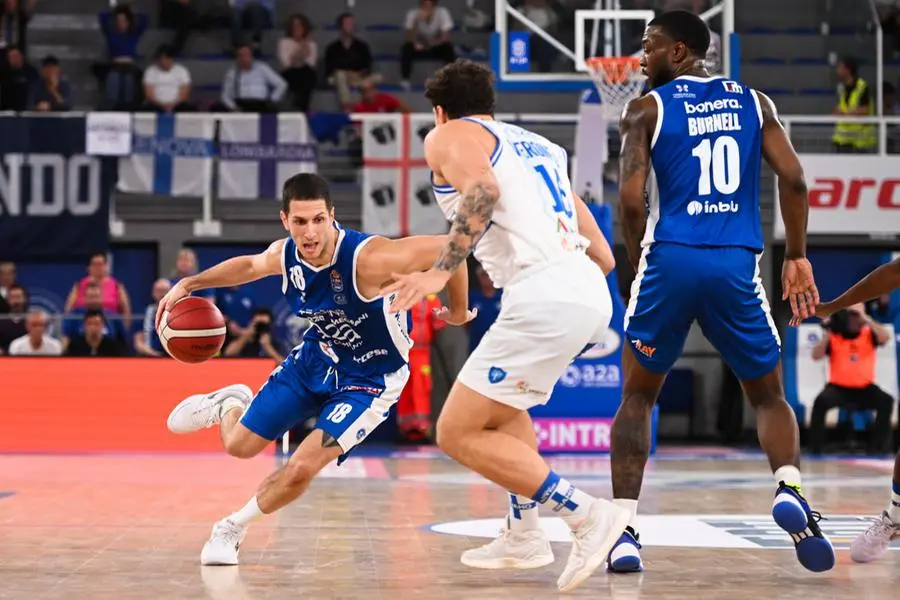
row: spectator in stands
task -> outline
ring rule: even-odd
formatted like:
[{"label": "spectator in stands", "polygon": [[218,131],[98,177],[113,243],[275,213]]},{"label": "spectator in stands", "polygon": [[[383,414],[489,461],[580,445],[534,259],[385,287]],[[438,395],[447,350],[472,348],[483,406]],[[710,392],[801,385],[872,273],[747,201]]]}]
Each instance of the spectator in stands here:
[{"label": "spectator in stands", "polygon": [[492,281],[480,263],[471,258],[470,267],[470,273],[474,272],[473,280],[477,283],[469,290],[469,305],[471,310],[477,311],[477,315],[468,323],[469,339],[469,353],[475,349],[489,328],[498,317],[502,296],[502,290],[495,288]]},{"label": "spectator in stands", "polygon": [[104,89],[104,99],[101,105],[103,109],[120,110],[135,110],[140,104],[140,84],[141,74],[135,63],[138,44],[147,28],[148,20],[145,14],[135,15],[127,5],[119,5],[111,12],[102,12],[99,16],[100,27],[106,41],[108,62],[101,64],[95,64],[92,70]]},{"label": "spectator in stands", "polygon": [[900,316],[900,308],[891,302],[891,294],[885,294],[870,301],[865,304],[865,313],[869,315],[880,323],[893,323],[897,316]]},{"label": "spectator in stands", "polygon": [[6,353],[11,342],[27,333],[25,316],[28,306],[28,297],[27,292],[24,287],[18,284],[12,284],[9,288],[7,294],[7,302],[9,306],[9,314],[0,319],[0,354]]},{"label": "spectator in stands", "polygon": [[48,322],[48,315],[40,309],[32,309],[26,317],[26,326],[27,334],[12,341],[9,346],[9,356],[60,356],[63,351],[62,343],[46,333]]},{"label": "spectator in stands", "polygon": [[[862,116],[873,116],[876,111],[868,83],[858,75],[858,63],[855,58],[845,57],[838,62],[836,70],[839,81],[837,88],[837,103],[832,114],[845,117]],[[871,124],[837,123],[832,140],[837,153],[869,153],[877,148],[876,126]]]},{"label": "spectator in stands", "polygon": [[207,16],[200,13],[192,0],[162,0],[159,6],[159,22],[162,27],[175,30],[175,35],[171,45],[173,56],[181,54],[191,31],[202,29],[207,26]]},{"label": "spectator in stands", "polygon": [[385,92],[379,92],[370,79],[364,79],[360,85],[360,99],[353,108],[353,112],[360,113],[394,113],[396,112],[407,113],[411,112],[410,107],[404,102],[398,98]]},{"label": "spectator in stands", "polygon": [[174,61],[175,51],[171,46],[162,45],[157,51],[155,63],[145,70],[143,77],[144,109],[167,113],[176,112],[193,111],[194,107],[189,102],[191,91],[191,76],[188,69]]},{"label": "spectator in stands", "polygon": [[33,66],[26,62],[21,50],[16,46],[9,46],[6,50],[6,67],[0,74],[0,110],[7,111],[27,111],[29,98],[32,88],[40,78],[38,72]]},{"label": "spectator in stands", "polygon": [[242,46],[242,32],[247,30],[251,31],[252,51],[258,51],[261,43],[264,30],[271,28],[274,21],[274,0],[231,0],[232,43],[236,50]]},{"label": "spectator in stands", "polygon": [[93,357],[97,356],[112,357],[123,356],[124,352],[121,344],[107,335],[107,324],[102,311],[93,309],[87,311],[84,315],[81,329],[83,333],[70,340],[65,351],[65,356],[80,357]]},{"label": "spectator in stands", "polygon": [[282,69],[281,75],[287,83],[293,97],[293,107],[300,112],[308,112],[312,93],[316,84],[317,43],[311,38],[311,26],[309,20],[303,14],[296,14],[291,16],[285,31],[285,36],[279,41],[278,50],[278,56]]},{"label": "spectator in stands", "polygon": [[889,330],[866,315],[862,303],[834,314],[824,324],[828,330],[821,341],[813,348],[812,358],[818,361],[829,355],[828,383],[815,400],[810,421],[809,440],[811,452],[820,453],[824,445],[826,413],[835,408],[857,410],[876,410],[876,416],[871,449],[875,452],[885,452],[891,449],[891,421],[894,399],[874,383],[875,377],[877,347],[886,343],[892,337]]},{"label": "spectator in stands", "polygon": [[229,69],[224,80],[220,104],[213,109],[237,112],[275,112],[287,89],[287,84],[282,77],[263,61],[255,60],[250,46],[246,45],[238,46],[235,65]]},{"label": "spectator in stands", "polygon": [[407,15],[405,24],[406,40],[401,49],[401,84],[408,89],[414,60],[423,59],[433,59],[442,61],[446,64],[454,61],[456,57],[454,47],[449,38],[454,25],[450,12],[444,7],[437,6],[437,0],[420,0],[419,8],[410,10]]},{"label": "spectator in stands", "polygon": [[155,357],[164,357],[165,353],[155,326],[156,311],[159,302],[171,288],[172,284],[167,279],[161,278],[154,282],[152,289],[153,302],[146,307],[144,318],[134,334],[133,341],[135,351],[138,356]]},{"label": "spectator in stands", "polygon": [[364,78],[372,78],[375,84],[380,83],[380,77],[372,75],[372,55],[369,45],[355,35],[355,21],[352,13],[342,13],[337,20],[337,24],[339,31],[339,37],[327,46],[324,59],[326,76],[331,84],[335,86],[340,104],[343,110],[350,110],[353,104],[350,92],[350,87],[359,85]]},{"label": "spectator in stands", "polygon": [[27,54],[27,33],[28,23],[31,18],[36,0],[4,0],[0,10],[0,47],[8,49],[14,46],[20,49],[23,54]]},{"label": "spectator in stands", "polygon": [[59,60],[55,56],[49,55],[42,60],[42,78],[34,84],[29,105],[30,109],[41,112],[60,112],[72,110],[72,92],[70,83],[62,76]]},{"label": "spectator in stands", "polygon": [[74,309],[83,309],[88,307],[88,288],[92,282],[99,288],[100,294],[99,307],[108,313],[118,313],[124,317],[126,330],[131,328],[131,305],[129,296],[123,285],[110,275],[107,256],[102,253],[96,253],[90,257],[87,269],[88,275],[72,286],[63,311],[68,312]]},{"label": "spectator in stands", "polygon": [[234,337],[238,337],[244,334],[252,321],[256,308],[256,301],[240,286],[216,290],[215,303],[225,318],[229,334]]},{"label": "spectator in stands", "polygon": [[7,299],[8,293],[10,289],[16,282],[16,267],[14,262],[0,262],[0,314],[8,313],[10,308]]},{"label": "spectator in stands", "polygon": [[242,335],[232,339],[226,340],[223,356],[230,357],[242,357],[246,358],[257,357],[268,357],[280,364],[284,358],[279,352],[277,343],[272,336],[272,324],[274,319],[270,310],[262,307],[256,309],[249,326]]},{"label": "spectator in stands", "polygon": [[[558,36],[558,26],[560,19],[547,0],[526,0],[520,10],[525,16],[543,30],[554,36]],[[553,64],[558,56],[558,51],[541,37],[533,34],[531,40],[531,59],[537,68],[538,72],[549,72],[554,70]],[[519,29],[528,31],[524,24],[520,24]]]},{"label": "spectator in stands", "polygon": [[[196,253],[191,249],[183,246],[179,251],[176,258],[175,268],[172,277],[168,280],[173,287],[182,278],[194,275],[200,270]],[[193,295],[213,299],[215,296],[215,289],[208,289],[193,293]]]},{"label": "spectator in stands", "polygon": [[892,49],[893,58],[896,59],[900,58],[900,2],[897,0],[876,0],[876,4],[883,33],[890,37]]},{"label": "spectator in stands", "polygon": [[126,334],[130,326],[130,318],[127,325],[123,322],[122,315],[116,311],[104,309],[103,297],[100,285],[93,281],[89,281],[85,288],[85,301],[83,306],[74,308],[65,315],[62,327],[64,348],[66,348],[72,339],[84,333],[83,328],[83,317],[86,313],[100,311],[104,316],[105,322],[104,333],[119,343],[124,345],[126,341]]}]

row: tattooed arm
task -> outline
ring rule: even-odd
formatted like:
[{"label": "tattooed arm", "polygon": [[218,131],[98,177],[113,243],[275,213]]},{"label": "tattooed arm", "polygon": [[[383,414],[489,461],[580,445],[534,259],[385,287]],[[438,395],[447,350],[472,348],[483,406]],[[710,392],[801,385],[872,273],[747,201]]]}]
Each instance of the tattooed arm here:
[{"label": "tattooed arm", "polygon": [[462,197],[457,208],[447,240],[430,269],[426,272],[407,275],[392,273],[395,282],[382,290],[383,296],[397,292],[391,305],[394,311],[405,310],[429,294],[437,292],[445,286],[453,273],[461,268],[490,223],[499,195],[499,186],[492,169],[490,158],[497,142],[493,135],[480,125],[466,121],[456,120],[438,127],[427,136],[425,143],[426,160],[436,176],[461,192]]},{"label": "tattooed arm", "polygon": [[628,257],[632,267],[637,270],[641,251],[640,245],[646,225],[647,217],[644,197],[646,183],[650,169],[650,146],[653,132],[656,125],[658,111],[656,102],[650,95],[631,101],[626,107],[620,122],[621,150],[619,161],[620,169],[619,183],[620,189],[620,216]]}]

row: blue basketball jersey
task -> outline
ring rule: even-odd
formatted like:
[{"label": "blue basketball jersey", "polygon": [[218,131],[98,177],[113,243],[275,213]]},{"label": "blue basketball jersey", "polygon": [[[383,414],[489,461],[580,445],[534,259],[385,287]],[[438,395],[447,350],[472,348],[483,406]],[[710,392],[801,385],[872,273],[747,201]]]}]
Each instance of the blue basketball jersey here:
[{"label": "blue basketball jersey", "polygon": [[762,252],[763,242],[759,211],[759,191],[762,114],[758,96],[751,88],[727,78],[682,76],[650,92],[658,104],[658,119],[651,143],[651,171],[647,186],[646,200],[649,214],[643,246],[657,242],[668,242],[701,247],[742,247]]},{"label": "blue basketball jersey", "polygon": [[373,238],[369,235],[335,225],[338,234],[332,263],[321,267],[314,267],[303,261],[293,240],[287,237],[283,252],[283,274],[282,291],[294,314],[310,320],[311,326],[304,335],[304,343],[315,346],[320,354],[341,373],[357,376],[368,376],[395,372],[407,364],[412,341],[409,335],[411,324],[408,312],[389,313],[389,298],[376,297],[368,300],[361,296],[356,285],[355,272],[357,256],[363,245]]}]

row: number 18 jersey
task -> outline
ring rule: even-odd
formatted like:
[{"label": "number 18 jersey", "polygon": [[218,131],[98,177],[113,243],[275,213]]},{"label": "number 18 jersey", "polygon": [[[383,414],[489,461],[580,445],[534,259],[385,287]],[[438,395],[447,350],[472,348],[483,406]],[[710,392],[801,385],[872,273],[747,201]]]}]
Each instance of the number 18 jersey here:
[{"label": "number 18 jersey", "polygon": [[668,242],[701,247],[744,247],[758,252],[764,249],[759,212],[759,180],[760,176],[762,111],[756,92],[743,84],[721,77],[682,76],[650,92],[658,106],[658,118],[651,142],[651,170],[646,192],[648,219],[643,245],[648,246],[654,242]]},{"label": "number 18 jersey", "polygon": [[[492,169],[499,185],[500,195],[487,230],[476,246],[474,254],[498,288],[504,287],[513,276],[523,269],[536,264],[552,262],[573,253],[584,253],[588,243],[579,233],[568,170],[568,158],[565,150],[544,137],[514,125],[497,121],[466,118],[485,127],[498,140],[491,158]],[[449,185],[435,185],[434,190],[439,206],[452,222],[462,198],[461,194]]]}]

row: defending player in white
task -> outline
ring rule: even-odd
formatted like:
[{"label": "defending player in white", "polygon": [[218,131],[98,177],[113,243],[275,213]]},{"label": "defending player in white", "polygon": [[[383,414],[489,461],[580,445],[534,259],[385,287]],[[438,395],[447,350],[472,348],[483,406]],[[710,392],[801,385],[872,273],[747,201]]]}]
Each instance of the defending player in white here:
[{"label": "defending player in white", "polygon": [[613,312],[605,275],[615,266],[610,248],[586,206],[571,190],[566,151],[540,135],[493,119],[495,102],[492,71],[471,61],[457,61],[438,70],[426,85],[426,95],[432,103],[437,126],[425,140],[426,161],[433,172],[437,201],[452,223],[448,241],[433,267],[424,273],[395,276],[397,282],[384,290],[396,294],[393,310],[405,310],[428,294],[440,290],[473,250],[496,286],[505,289],[500,315],[466,363],[452,389],[437,424],[437,443],[449,456],[510,491],[510,516],[505,533],[491,545],[464,554],[463,563],[484,568],[543,566],[554,560],[550,546],[538,525],[537,504],[547,505],[571,527],[574,542],[568,562],[557,583],[562,592],[577,588],[602,563],[628,523],[629,512],[603,499],[592,497],[555,473],[538,454],[534,429],[527,409],[548,401],[551,390],[572,359],[590,345],[603,339]]}]

